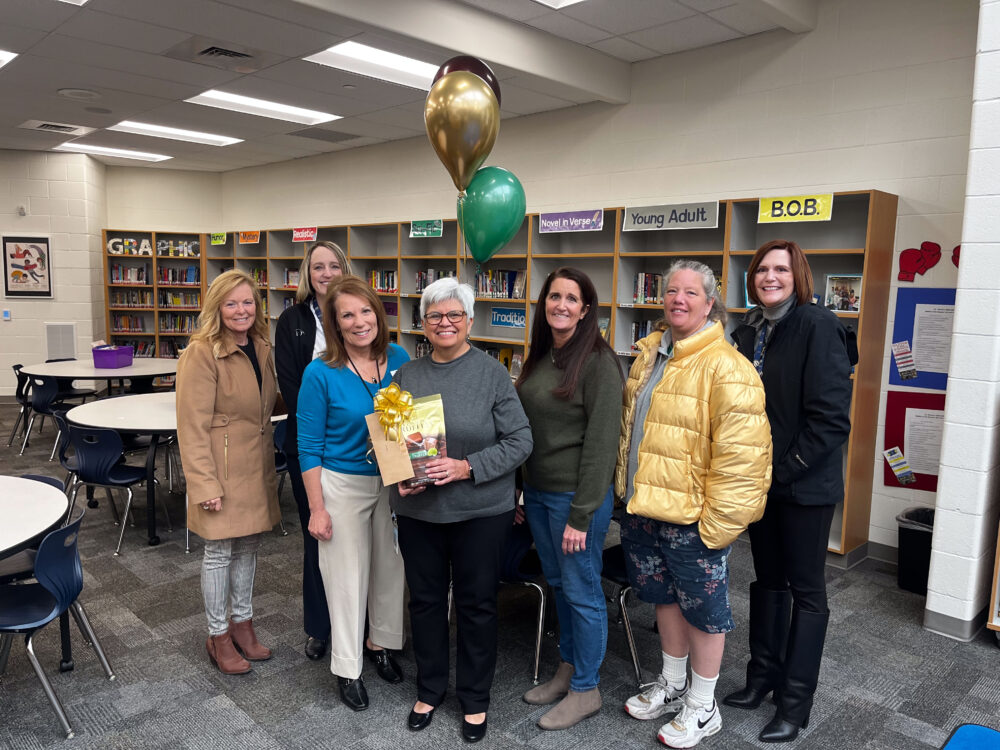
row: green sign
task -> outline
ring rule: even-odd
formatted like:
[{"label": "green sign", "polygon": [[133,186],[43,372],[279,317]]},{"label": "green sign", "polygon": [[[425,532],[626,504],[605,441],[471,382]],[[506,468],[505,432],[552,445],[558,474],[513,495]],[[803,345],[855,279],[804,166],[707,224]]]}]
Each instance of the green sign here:
[{"label": "green sign", "polygon": [[409,238],[434,238],[443,236],[443,220],[439,219],[435,220],[427,220],[411,221]]},{"label": "green sign", "polygon": [[222,245],[226,244],[227,237],[227,233],[223,232],[224,233],[211,233],[211,245]]}]

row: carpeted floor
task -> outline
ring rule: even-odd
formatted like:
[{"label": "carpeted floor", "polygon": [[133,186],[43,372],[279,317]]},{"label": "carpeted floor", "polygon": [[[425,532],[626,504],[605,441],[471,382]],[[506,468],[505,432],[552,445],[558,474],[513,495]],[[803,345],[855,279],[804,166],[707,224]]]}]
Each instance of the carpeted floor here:
[{"label": "carpeted floor", "polygon": [[[183,498],[162,492],[177,526],[158,547],[146,547],[143,511],[136,513],[136,527],[127,529],[121,557],[112,556],[117,531],[104,498],[86,514],[80,544],[86,583],[82,599],[118,678],[108,683],[93,653],[73,627],[75,670],[58,672],[58,624],[51,624],[36,637],[36,650],[68,712],[77,736],[67,742],[17,639],[5,674],[0,677],[0,748],[300,748],[433,748],[462,746],[459,707],[451,694],[426,731],[410,734],[404,724],[415,697],[413,656],[406,648],[399,658],[408,677],[401,685],[385,685],[367,663],[364,674],[372,708],[357,715],[341,705],[328,662],[310,662],[303,654],[300,590],[301,535],[289,488],[281,499],[288,536],[268,534],[259,558],[255,591],[255,623],[261,640],[275,649],[275,656],[245,676],[224,677],[211,666],[204,651],[206,629],[199,588],[201,542],[193,537],[191,555],[184,554]],[[790,748],[844,750],[922,750],[940,748],[956,725],[970,721],[1000,729],[1000,656],[990,632],[965,645],[922,630],[923,598],[897,589],[893,567],[868,560],[849,572],[827,568],[832,615],[820,685],[810,725]],[[519,698],[530,682],[534,601],[521,589],[503,588],[500,599],[501,617],[499,660],[484,748],[530,747],[545,750],[655,747],[659,721],[641,722],[626,716],[620,705],[634,690],[627,646],[612,602],[607,656],[601,673],[604,710],[598,715],[565,732],[543,733],[534,723],[546,709],[527,706]],[[737,628],[728,641],[717,692],[720,697],[742,683],[746,654],[747,587],[751,577],[749,547],[738,541],[732,560],[732,599]],[[723,707],[723,731],[700,746],[730,750],[762,746],[755,737],[770,717],[769,702],[751,713]],[[46,461],[54,435],[49,425],[21,458],[15,448],[0,447],[0,473],[62,475],[57,464]],[[658,637],[651,632],[652,608],[634,600],[629,606],[648,680],[660,666]],[[543,649],[543,679],[552,673],[558,659],[555,638],[547,637]],[[16,412],[12,405],[0,405],[0,435],[8,436]]]}]

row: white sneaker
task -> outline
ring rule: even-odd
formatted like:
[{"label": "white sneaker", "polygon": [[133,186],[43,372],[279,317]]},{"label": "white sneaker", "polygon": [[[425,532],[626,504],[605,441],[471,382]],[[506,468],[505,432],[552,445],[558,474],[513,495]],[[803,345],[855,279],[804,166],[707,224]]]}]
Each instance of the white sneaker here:
[{"label": "white sneaker", "polygon": [[675,713],[682,708],[682,700],[688,689],[687,682],[679,689],[667,685],[662,674],[657,677],[657,681],[646,686],[644,691],[629,698],[625,704],[625,711],[634,718],[642,720],[649,720],[658,718],[668,713]]},{"label": "white sneaker", "polygon": [[709,706],[700,706],[692,704],[685,696],[680,713],[670,722],[662,726],[658,733],[658,739],[670,748],[690,748],[695,746],[704,738],[718,733],[722,727],[721,717],[716,700]]}]

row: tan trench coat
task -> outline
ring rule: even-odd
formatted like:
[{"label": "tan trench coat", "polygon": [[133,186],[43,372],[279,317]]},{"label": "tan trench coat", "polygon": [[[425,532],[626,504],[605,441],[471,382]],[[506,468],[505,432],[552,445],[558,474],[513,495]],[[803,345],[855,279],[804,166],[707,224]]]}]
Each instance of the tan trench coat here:
[{"label": "tan trench coat", "polygon": [[[189,502],[188,527],[204,539],[218,540],[245,536],[270,530],[279,520],[272,428],[270,418],[276,397],[276,379],[270,342],[252,337],[262,376],[262,386],[259,390],[251,362],[233,343],[216,360],[210,342],[194,341],[181,354],[177,375],[177,415],[178,439]],[[222,497],[222,511],[203,511],[201,503],[216,497]]]}]

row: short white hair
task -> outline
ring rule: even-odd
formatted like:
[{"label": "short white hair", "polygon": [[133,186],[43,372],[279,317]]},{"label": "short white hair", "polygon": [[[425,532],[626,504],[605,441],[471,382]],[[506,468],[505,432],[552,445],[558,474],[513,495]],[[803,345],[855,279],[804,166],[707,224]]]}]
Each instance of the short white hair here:
[{"label": "short white hair", "polygon": [[459,300],[470,321],[474,318],[474,308],[475,296],[471,285],[459,283],[454,277],[445,277],[430,284],[423,290],[420,302],[420,312],[421,318],[425,317],[427,310],[433,305],[452,300]]}]

